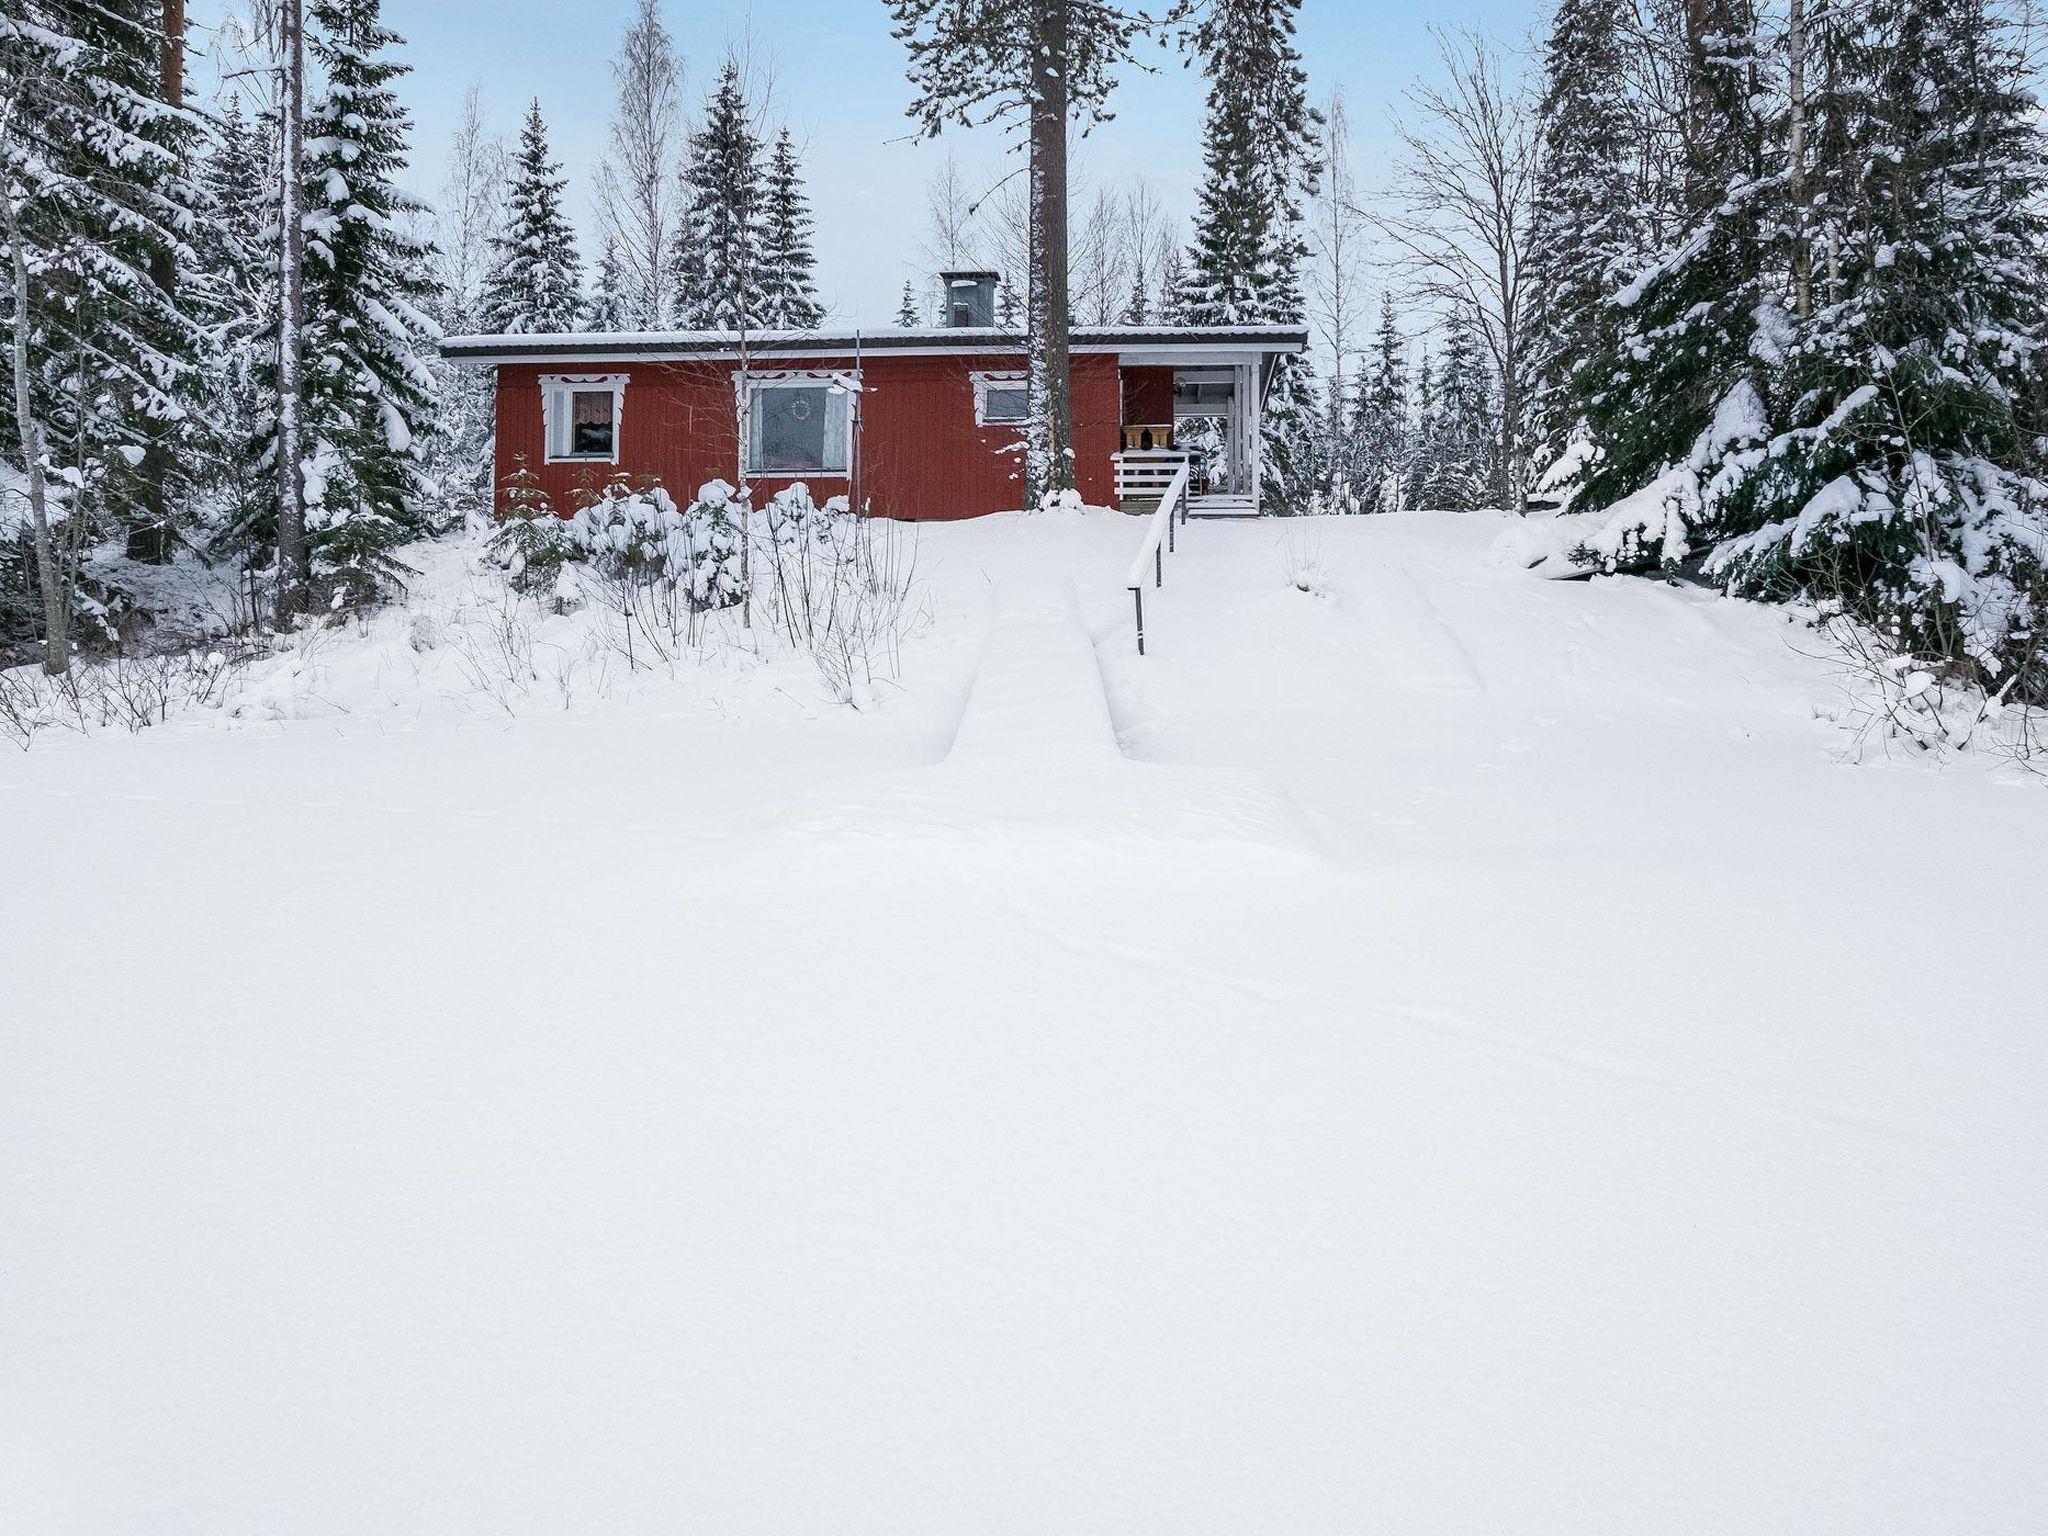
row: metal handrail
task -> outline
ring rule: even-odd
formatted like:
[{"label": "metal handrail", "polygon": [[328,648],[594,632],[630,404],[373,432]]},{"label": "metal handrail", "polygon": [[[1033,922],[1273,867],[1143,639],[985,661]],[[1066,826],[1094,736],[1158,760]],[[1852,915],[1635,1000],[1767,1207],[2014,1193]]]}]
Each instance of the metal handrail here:
[{"label": "metal handrail", "polygon": [[1148,558],[1151,562],[1155,588],[1163,586],[1163,554],[1177,549],[1176,518],[1183,524],[1187,521],[1189,464],[1184,461],[1168,484],[1153,512],[1149,515],[1145,537],[1130,567],[1127,586],[1134,598],[1138,655],[1145,655],[1143,579]]}]

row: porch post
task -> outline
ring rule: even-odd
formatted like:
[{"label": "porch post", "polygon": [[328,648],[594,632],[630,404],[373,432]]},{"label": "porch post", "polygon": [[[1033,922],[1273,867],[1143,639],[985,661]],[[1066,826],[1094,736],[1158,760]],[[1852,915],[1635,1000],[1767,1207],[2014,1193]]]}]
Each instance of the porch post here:
[{"label": "porch post", "polygon": [[1255,362],[1239,366],[1240,385],[1238,391],[1243,402],[1246,442],[1245,460],[1248,482],[1244,489],[1256,506],[1260,500],[1263,449],[1261,428],[1262,404],[1258,394],[1260,373],[1259,365]]}]

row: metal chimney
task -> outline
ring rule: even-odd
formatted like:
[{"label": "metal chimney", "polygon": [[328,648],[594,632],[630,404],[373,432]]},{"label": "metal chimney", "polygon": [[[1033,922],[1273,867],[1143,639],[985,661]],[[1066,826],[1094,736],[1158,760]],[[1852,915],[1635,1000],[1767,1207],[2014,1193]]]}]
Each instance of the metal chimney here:
[{"label": "metal chimney", "polygon": [[948,271],[939,273],[944,306],[941,324],[947,328],[993,327],[995,323],[995,296],[1000,274],[994,271]]}]

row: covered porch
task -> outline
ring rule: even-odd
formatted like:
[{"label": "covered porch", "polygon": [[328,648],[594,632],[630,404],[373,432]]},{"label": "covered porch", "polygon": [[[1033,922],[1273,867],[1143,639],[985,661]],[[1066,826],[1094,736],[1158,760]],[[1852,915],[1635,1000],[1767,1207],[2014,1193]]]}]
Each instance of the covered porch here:
[{"label": "covered porch", "polygon": [[1152,361],[1129,351],[1121,357],[1122,445],[1114,457],[1117,502],[1125,512],[1150,512],[1184,463],[1189,469],[1190,517],[1258,517],[1261,470],[1261,409],[1272,368],[1271,354],[1233,352],[1193,358],[1177,348],[1171,360]]}]

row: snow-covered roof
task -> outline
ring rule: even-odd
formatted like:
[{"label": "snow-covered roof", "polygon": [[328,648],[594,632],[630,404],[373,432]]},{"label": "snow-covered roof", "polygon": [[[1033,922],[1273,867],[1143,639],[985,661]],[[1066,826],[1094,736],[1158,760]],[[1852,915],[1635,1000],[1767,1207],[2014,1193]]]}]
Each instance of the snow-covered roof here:
[{"label": "snow-covered roof", "polygon": [[[490,363],[578,358],[639,358],[651,360],[728,357],[737,355],[743,340],[737,331],[680,331],[463,335],[444,338],[440,350],[451,359]],[[750,356],[851,356],[856,351],[920,353],[1019,353],[1025,349],[1024,332],[1004,327],[902,327],[751,331],[743,338]],[[1155,349],[1265,354],[1302,352],[1308,337],[1302,328],[1262,326],[1075,326],[1071,332],[1071,349],[1081,354]]]}]

